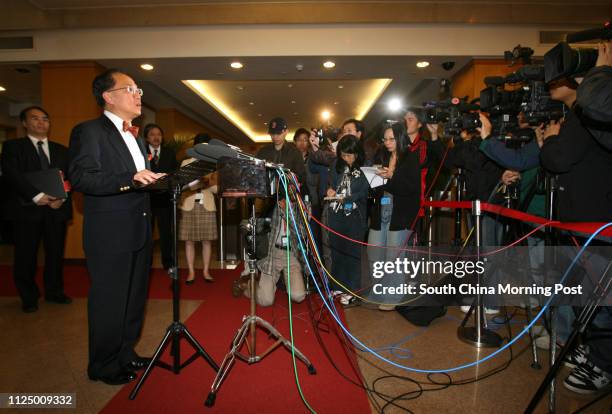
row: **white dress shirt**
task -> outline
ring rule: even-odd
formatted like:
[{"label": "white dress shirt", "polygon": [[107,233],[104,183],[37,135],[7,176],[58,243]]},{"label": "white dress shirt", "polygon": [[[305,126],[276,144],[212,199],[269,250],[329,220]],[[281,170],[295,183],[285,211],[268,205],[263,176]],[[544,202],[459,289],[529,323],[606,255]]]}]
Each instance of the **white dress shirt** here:
[{"label": "white dress shirt", "polygon": [[151,145],[150,144],[148,145],[151,156],[152,157],[154,157],[155,153],[156,150],[157,152],[158,159],[161,155],[161,144],[159,147],[155,148]]},{"label": "white dress shirt", "polygon": [[105,110],[104,115],[108,117],[118,130],[128,148],[136,167],[136,170],[139,171],[144,170],[146,167],[145,159],[139,147],[135,137],[128,131],[123,132],[123,120],[112,112]]}]

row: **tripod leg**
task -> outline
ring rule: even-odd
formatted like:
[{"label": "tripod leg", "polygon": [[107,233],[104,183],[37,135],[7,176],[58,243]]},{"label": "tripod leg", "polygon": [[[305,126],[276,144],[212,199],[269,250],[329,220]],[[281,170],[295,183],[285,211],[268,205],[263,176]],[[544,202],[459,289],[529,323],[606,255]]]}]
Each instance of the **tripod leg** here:
[{"label": "tripod leg", "polygon": [[164,337],[156,350],[153,356],[151,361],[145,370],[142,376],[130,394],[129,397],[130,400],[134,400],[145,381],[152,370],[152,369],[155,364],[159,359],[163,350],[166,346],[171,334],[173,333],[173,326],[170,326],[167,331]]},{"label": "tripod leg", "polygon": [[183,332],[188,340],[191,344],[198,352],[209,364],[217,373],[219,371],[219,367],[216,363],[212,358],[197,341],[191,334],[185,326]]},{"label": "tripod leg", "polygon": [[[529,334],[533,361],[531,365],[532,368],[538,370],[542,368],[539,362],[535,340],[535,336],[533,326],[529,330]],[[528,321],[532,321],[532,314],[529,302],[525,307],[526,312]]]},{"label": "tripod leg", "polygon": [[218,370],[210,391],[205,402],[205,407],[211,407],[215,405],[216,395],[222,383],[235,361],[236,355],[246,338],[249,326],[249,320],[245,319],[242,325],[237,332],[232,342],[232,345],[230,350],[225,356]]},{"label": "tripod leg", "polygon": [[287,350],[290,352],[294,350],[295,354],[307,367],[310,374],[312,375],[316,374],[316,370],[312,364],[304,354],[296,347],[292,346],[291,342],[281,334],[276,328],[266,321],[258,317],[257,316],[256,323],[265,329],[273,336],[278,340],[280,340]]}]

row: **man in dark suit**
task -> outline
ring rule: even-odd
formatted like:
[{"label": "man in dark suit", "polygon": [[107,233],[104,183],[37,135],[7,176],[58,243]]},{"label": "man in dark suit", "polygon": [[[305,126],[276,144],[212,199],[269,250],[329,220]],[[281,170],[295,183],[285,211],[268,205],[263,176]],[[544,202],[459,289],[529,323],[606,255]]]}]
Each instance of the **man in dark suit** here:
[{"label": "man in dark suit", "polygon": [[88,305],[89,335],[89,378],[114,385],[128,383],[136,378],[134,371],[145,367],[149,360],[138,356],[134,350],[142,329],[151,259],[151,230],[149,197],[146,192],[138,191],[137,187],[154,182],[163,175],[149,171],[144,141],[137,138],[138,134],[130,122],[141,114],[141,91],[131,77],[115,69],[109,69],[93,80],[93,95],[105,112],[101,117],[77,125],[72,131],[69,150],[71,163],[69,173],[73,189],[84,194],[83,244],[91,281]]},{"label": "man in dark suit", "polygon": [[[160,237],[160,243],[163,267],[167,270],[173,266],[172,246],[171,223],[171,195],[167,192],[151,194],[152,220],[153,227],[157,221]],[[172,148],[163,145],[163,130],[158,124],[150,123],[145,126],[143,135],[147,143],[147,153],[150,161],[151,171],[158,173],[172,173],[177,169],[178,165],[175,152]]]},{"label": "man in dark suit", "polygon": [[8,184],[8,191],[5,210],[13,224],[13,235],[15,247],[13,273],[16,286],[22,301],[22,308],[25,313],[35,312],[38,308],[39,289],[35,282],[38,245],[42,239],[45,252],[44,276],[45,300],[52,303],[69,304],[72,300],[64,294],[63,277],[63,262],[66,228],[66,224],[72,215],[71,199],[58,199],[42,192],[26,178],[26,173],[54,168],[58,168],[66,175],[68,168],[68,150],[64,145],[50,141],[47,136],[50,126],[48,113],[42,107],[32,106],[23,110],[20,115],[20,119],[27,132],[27,136],[19,139],[9,140],[4,143],[1,159],[3,174]]}]

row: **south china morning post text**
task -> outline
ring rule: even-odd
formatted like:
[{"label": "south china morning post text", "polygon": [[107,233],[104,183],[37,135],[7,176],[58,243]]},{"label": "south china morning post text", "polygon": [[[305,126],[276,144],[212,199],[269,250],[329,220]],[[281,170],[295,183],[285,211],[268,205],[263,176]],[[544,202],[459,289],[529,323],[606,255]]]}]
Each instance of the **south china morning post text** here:
[{"label": "south china morning post text", "polygon": [[[497,304],[519,304],[525,296],[549,298],[553,295],[582,296],[584,292],[581,284],[569,285],[558,282],[546,284],[519,273],[518,267],[512,267],[516,271],[510,272],[501,266],[493,270],[488,264],[488,258],[477,260],[438,260],[398,258],[391,261],[371,261],[371,274],[373,279],[372,294],[387,302],[394,297],[398,301],[408,296],[427,296],[436,298],[438,303],[448,301],[444,299],[482,295],[489,296]],[[516,303],[512,303],[513,297]]]}]

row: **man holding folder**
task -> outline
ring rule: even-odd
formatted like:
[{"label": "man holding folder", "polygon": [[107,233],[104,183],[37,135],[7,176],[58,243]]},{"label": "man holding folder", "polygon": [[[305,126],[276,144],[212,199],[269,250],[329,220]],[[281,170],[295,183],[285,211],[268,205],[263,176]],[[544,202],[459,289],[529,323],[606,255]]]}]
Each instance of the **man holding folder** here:
[{"label": "man holding folder", "polygon": [[[58,143],[50,141],[47,136],[50,128],[49,115],[42,107],[32,106],[23,110],[20,114],[20,119],[27,133],[26,137],[5,141],[1,157],[2,172],[8,184],[6,217],[13,223],[13,235],[15,248],[14,255],[13,273],[16,286],[22,301],[23,312],[30,313],[38,310],[39,289],[35,282],[38,245],[42,239],[45,252],[44,277],[45,301],[58,304],[68,304],[73,301],[63,293],[63,261],[66,230],[66,222],[72,218],[72,207],[70,197],[64,198],[65,193],[52,195],[46,193],[44,189],[47,183],[40,182],[45,176],[44,171],[49,171],[48,178],[57,173],[57,168],[65,174],[68,169],[68,152],[66,147]],[[61,190],[61,179],[58,175],[58,184]],[[33,175],[39,176],[34,180]]]}]

